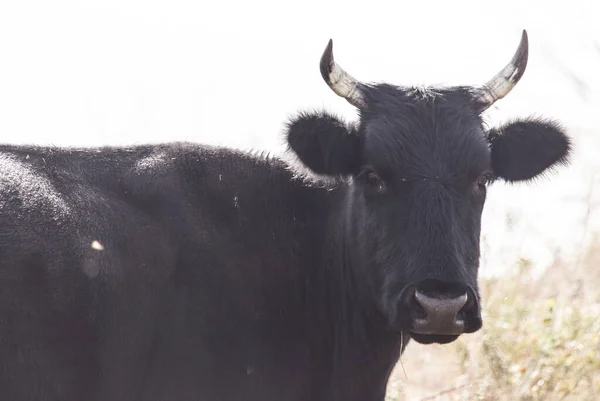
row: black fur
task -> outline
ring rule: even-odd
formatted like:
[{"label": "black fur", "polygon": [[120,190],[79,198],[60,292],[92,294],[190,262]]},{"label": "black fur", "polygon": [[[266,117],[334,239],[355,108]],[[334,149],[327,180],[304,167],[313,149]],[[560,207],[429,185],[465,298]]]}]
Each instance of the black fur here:
[{"label": "black fur", "polygon": [[414,310],[408,307],[411,286],[420,286],[433,296],[472,290],[468,312],[463,315],[466,334],[481,328],[477,295],[480,223],[487,181],[495,175],[508,180],[530,179],[553,165],[566,162],[570,143],[557,124],[538,121],[517,122],[486,134],[468,88],[416,89],[380,85],[363,88],[370,108],[361,112],[356,128],[325,112],[303,113],[290,122],[287,137],[290,148],[312,171],[333,176],[330,183],[317,185],[277,158],[259,157],[227,149],[181,143],[120,148],[66,149],[20,146],[0,146],[0,395],[9,401],[185,401],[189,400],[254,401],[384,401],[388,377],[411,336],[420,343],[448,343],[457,335],[413,333]]},{"label": "black fur", "polygon": [[312,113],[300,113],[288,127],[287,136],[288,143],[290,147],[304,164],[318,174],[340,175],[357,174],[360,166],[360,157],[363,138],[357,134],[356,129],[350,128],[339,119],[325,111]]},{"label": "black fur", "polygon": [[564,165],[568,163],[568,158],[572,147],[570,139],[564,133],[564,128],[556,122],[551,120],[530,118],[530,119],[519,120],[491,130],[488,135],[492,151],[492,166],[496,176],[510,182],[528,180],[543,173],[550,167],[557,165]]}]

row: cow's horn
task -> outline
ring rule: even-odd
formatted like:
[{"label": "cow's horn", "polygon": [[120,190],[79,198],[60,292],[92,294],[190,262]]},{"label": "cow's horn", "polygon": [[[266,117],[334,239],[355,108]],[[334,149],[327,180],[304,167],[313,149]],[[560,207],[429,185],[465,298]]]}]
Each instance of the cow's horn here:
[{"label": "cow's horn", "polygon": [[484,85],[475,89],[478,94],[478,99],[482,104],[484,110],[490,107],[498,100],[503,98],[509,93],[522,77],[527,65],[528,57],[528,39],[526,30],[523,30],[520,43],[513,57],[509,63],[490,80]]},{"label": "cow's horn", "polygon": [[330,88],[338,95],[346,99],[352,105],[360,109],[364,108],[366,105],[362,92],[358,86],[360,83],[337,64],[334,60],[332,48],[332,40],[330,39],[320,61],[320,71],[323,78]]}]

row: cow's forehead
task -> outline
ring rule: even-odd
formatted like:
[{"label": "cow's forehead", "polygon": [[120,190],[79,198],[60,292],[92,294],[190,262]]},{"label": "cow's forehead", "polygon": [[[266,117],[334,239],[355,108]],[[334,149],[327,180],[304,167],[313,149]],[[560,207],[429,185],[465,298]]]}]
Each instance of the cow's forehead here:
[{"label": "cow's forehead", "polygon": [[490,163],[489,146],[483,130],[481,118],[467,106],[438,100],[434,98],[421,98],[413,99],[400,95],[396,100],[388,99],[388,104],[381,104],[364,119],[363,124],[365,139],[364,157],[367,163],[374,164],[389,170],[401,170],[418,174],[435,174],[443,170],[454,173],[466,173],[472,170],[480,170],[488,168]]}]

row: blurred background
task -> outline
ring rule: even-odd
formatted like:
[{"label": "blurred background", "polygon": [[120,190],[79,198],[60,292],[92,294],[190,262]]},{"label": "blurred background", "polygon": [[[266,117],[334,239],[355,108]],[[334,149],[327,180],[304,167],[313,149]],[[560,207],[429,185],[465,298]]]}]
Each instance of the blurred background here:
[{"label": "blurred background", "polygon": [[505,0],[501,2],[464,1],[364,2],[305,0],[301,2],[154,0],[52,1],[24,0],[0,3],[0,130],[2,142],[79,146],[148,143],[185,140],[282,153],[282,123],[300,109],[324,107],[352,120],[357,113],[347,102],[333,94],[320,77],[318,63],[329,38],[333,38],[335,59],[357,79],[402,84],[481,84],[511,60],[524,28],[529,33],[530,53],[526,74],[513,91],[486,113],[490,126],[518,116],[541,115],[559,119],[569,130],[576,146],[571,166],[534,183],[509,186],[495,183],[489,192],[483,222],[481,279],[485,298],[484,330],[446,346],[410,345],[390,384],[388,400],[593,400],[600,391],[600,186],[600,2],[579,0],[564,2]]}]

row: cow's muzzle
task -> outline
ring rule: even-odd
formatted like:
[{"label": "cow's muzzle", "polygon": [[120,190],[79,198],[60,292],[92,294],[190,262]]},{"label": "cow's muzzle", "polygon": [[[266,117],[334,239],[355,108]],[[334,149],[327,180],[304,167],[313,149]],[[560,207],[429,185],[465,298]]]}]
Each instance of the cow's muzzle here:
[{"label": "cow's muzzle", "polygon": [[[471,286],[458,282],[447,282],[435,279],[428,279],[406,286],[402,292],[399,308],[403,328],[408,330],[417,342],[429,342],[425,337],[429,336],[442,337],[449,341],[449,336],[455,338],[461,334],[474,332],[480,329],[482,325],[479,302],[477,295]],[[425,341],[419,341],[422,337]],[[431,339],[436,342],[442,342],[435,340]]]}]

